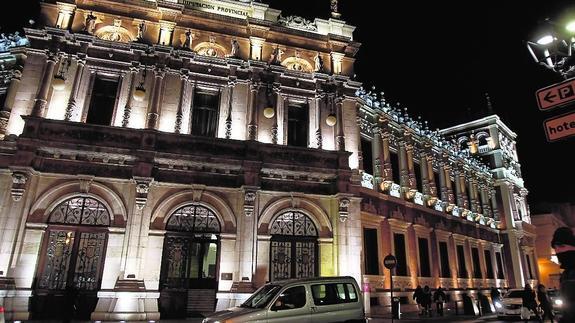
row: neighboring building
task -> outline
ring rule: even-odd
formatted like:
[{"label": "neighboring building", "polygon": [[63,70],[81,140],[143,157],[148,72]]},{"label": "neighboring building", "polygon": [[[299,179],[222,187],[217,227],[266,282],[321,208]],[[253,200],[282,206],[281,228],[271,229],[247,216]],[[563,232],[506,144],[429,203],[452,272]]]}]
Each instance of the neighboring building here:
[{"label": "neighboring building", "polygon": [[549,288],[559,288],[559,280],[561,272],[559,263],[551,244],[554,233],[556,229],[567,226],[573,228],[569,223],[573,223],[575,216],[575,212],[572,212],[573,207],[567,203],[562,204],[538,205],[539,208],[549,210],[549,212],[532,214],[532,223],[536,228],[537,233],[536,244],[536,252],[538,257],[537,261],[540,274],[540,282]]},{"label": "neighboring building", "polygon": [[0,290],[9,319],[62,318],[75,308],[75,318],[101,320],[153,320],[191,315],[237,304],[267,281],[315,276],[350,275],[363,282],[375,305],[389,302],[389,275],[383,266],[384,255],[394,253],[398,260],[394,281],[401,297],[410,295],[417,285],[446,286],[454,299],[468,289],[514,286],[537,281],[533,233],[515,147],[515,135],[495,116],[434,133],[373,93],[366,93],[353,78],[354,57],[360,46],[353,38],[353,27],[340,20],[336,2],[329,20],[281,16],[281,12],[259,2],[222,0],[146,1],[42,1],[43,28],[25,30],[28,42],[6,48],[0,60],[9,61],[0,94],[5,93],[0,118],[0,233]]}]

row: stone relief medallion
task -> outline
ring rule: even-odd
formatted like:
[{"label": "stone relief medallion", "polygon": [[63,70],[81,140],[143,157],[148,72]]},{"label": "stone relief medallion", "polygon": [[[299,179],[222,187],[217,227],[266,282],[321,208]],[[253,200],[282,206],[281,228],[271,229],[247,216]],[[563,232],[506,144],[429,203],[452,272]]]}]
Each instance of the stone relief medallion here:
[{"label": "stone relief medallion", "polygon": [[305,60],[304,59],[293,56],[285,59],[281,64],[283,66],[287,68],[287,69],[299,71],[304,72],[311,72],[314,70],[311,64]]},{"label": "stone relief medallion", "polygon": [[195,47],[194,50],[196,53],[203,56],[216,57],[222,58],[227,56],[227,52],[225,48],[222,46],[216,43],[210,42],[202,42]]},{"label": "stone relief medallion", "polygon": [[125,43],[133,41],[135,39],[129,31],[123,27],[119,26],[105,26],[100,28],[95,32],[95,36],[103,40],[115,41],[120,42],[125,42]]}]

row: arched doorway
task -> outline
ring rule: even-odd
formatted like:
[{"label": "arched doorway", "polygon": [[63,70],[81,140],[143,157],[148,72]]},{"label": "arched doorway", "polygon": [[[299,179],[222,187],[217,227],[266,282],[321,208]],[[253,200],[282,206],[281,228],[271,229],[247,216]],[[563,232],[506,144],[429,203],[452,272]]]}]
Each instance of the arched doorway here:
[{"label": "arched doorway", "polygon": [[161,295],[160,300],[160,311],[163,318],[176,318],[189,316],[205,312],[213,312],[215,304],[215,295],[218,283],[219,235],[221,228],[218,218],[212,210],[200,204],[191,204],[179,208],[169,216],[166,226],[167,232],[164,241],[160,282]]},{"label": "arched doorway", "polygon": [[32,316],[36,319],[89,319],[97,303],[97,292],[100,288],[106,248],[108,231],[107,227],[110,225],[110,212],[104,204],[96,199],[88,196],[76,196],[60,203],[51,211],[44,240],[34,288],[34,294],[32,300]]},{"label": "arched doorway", "polygon": [[317,240],[318,234],[316,226],[313,222],[307,215],[300,211],[288,211],[277,216],[271,225],[270,232],[272,236],[271,240],[270,257],[270,280],[274,281],[293,278],[301,278],[314,277],[318,275],[318,245]]}]

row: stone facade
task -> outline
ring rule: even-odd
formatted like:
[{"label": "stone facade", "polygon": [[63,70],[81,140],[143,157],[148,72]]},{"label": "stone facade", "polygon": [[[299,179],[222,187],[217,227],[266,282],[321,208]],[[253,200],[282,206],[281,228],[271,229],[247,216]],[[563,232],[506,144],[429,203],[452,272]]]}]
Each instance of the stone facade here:
[{"label": "stone facade", "polygon": [[[408,296],[417,285],[444,286],[455,296],[471,289],[522,285],[528,272],[523,262],[535,259],[528,209],[514,146],[515,135],[497,119],[488,119],[435,133],[352,80],[354,57],[360,45],[353,40],[353,27],[336,18],[308,20],[286,16],[262,3],[239,1],[123,1],[92,0],[42,3],[43,28],[26,29],[27,46],[12,48],[1,56],[16,62],[5,75],[0,148],[0,228],[0,289],[9,319],[78,317],[99,320],[145,320],[192,315],[236,305],[267,281],[296,277],[349,275],[364,283],[364,293],[388,304],[390,276],[383,266],[384,255],[394,254],[405,259],[404,271],[394,276],[395,287]],[[498,143],[478,152],[449,142],[445,135],[461,136],[487,127]],[[449,271],[441,258],[457,258],[461,250],[461,262],[448,261]]]}]

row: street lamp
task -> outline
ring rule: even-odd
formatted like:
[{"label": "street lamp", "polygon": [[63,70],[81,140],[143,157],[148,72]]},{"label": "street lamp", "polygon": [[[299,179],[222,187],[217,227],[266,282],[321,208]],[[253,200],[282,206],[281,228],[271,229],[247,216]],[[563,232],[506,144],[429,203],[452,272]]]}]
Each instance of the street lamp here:
[{"label": "street lamp", "polygon": [[557,73],[566,79],[570,78],[575,76],[575,20],[568,22],[561,28],[550,20],[546,18],[545,22],[546,32],[539,35],[535,42],[529,41],[527,43],[528,50],[535,62],[543,65],[549,69]]}]

